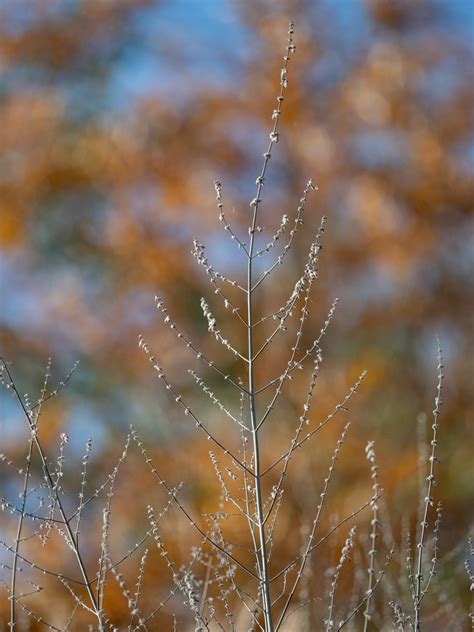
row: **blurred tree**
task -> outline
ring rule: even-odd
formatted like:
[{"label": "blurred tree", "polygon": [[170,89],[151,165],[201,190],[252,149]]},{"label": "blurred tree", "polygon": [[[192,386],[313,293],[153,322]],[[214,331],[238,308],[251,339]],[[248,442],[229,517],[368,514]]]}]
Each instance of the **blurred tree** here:
[{"label": "blurred tree", "polygon": [[[319,284],[316,331],[335,295],[343,301],[327,342],[326,376],[319,398],[322,412],[364,367],[370,374],[352,415],[358,420],[358,455],[369,436],[378,440],[386,474],[383,484],[394,495],[394,521],[407,496],[397,486],[403,479],[407,493],[416,491],[416,446],[413,441],[418,412],[429,409],[434,378],[435,332],[439,333],[446,356],[446,383],[442,443],[444,478],[439,495],[449,497],[444,518],[451,529],[447,548],[465,533],[468,518],[461,508],[473,490],[468,470],[473,365],[467,350],[473,343],[473,141],[472,137],[473,85],[472,5],[466,2],[369,0],[362,2],[267,1],[204,4],[202,20],[194,3],[144,0],[43,2],[39,0],[5,0],[0,7],[0,242],[3,249],[1,331],[2,351],[32,383],[36,367],[51,353],[62,370],[79,356],[83,365],[62,401],[62,416],[78,426],[99,422],[107,433],[117,424],[140,423],[154,436],[168,433],[168,419],[180,419],[163,395],[157,396],[148,366],[136,350],[137,332],[145,333],[177,381],[190,384],[172,334],[160,327],[152,296],[161,293],[192,339],[201,341],[206,327],[199,315],[199,297],[208,290],[189,253],[193,236],[208,240],[210,255],[226,272],[238,268],[231,246],[213,227],[215,218],[213,179],[223,180],[227,216],[244,235],[253,184],[265,145],[280,65],[281,42],[289,15],[297,25],[297,55],[290,71],[290,88],[282,122],[282,134],[265,189],[264,211],[268,228],[277,227],[281,214],[293,212],[306,180],[313,176],[320,189],[306,215],[307,241],[324,213],[330,215]],[[272,295],[263,296],[262,308],[283,302],[305,255],[301,247]],[[302,393],[296,388],[288,394],[285,410],[294,411]],[[358,458],[347,466],[354,476],[366,478]],[[268,366],[285,361],[275,344]],[[205,350],[220,358],[220,350],[205,340]],[[199,473],[205,449],[194,464]],[[230,315],[222,315],[222,326],[230,325]]]}]

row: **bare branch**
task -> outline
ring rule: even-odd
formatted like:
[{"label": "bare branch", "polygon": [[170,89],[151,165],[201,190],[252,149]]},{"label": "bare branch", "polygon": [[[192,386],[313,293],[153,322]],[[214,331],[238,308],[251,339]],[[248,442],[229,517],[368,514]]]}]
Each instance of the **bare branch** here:
[{"label": "bare branch", "polygon": [[196,425],[207,437],[211,441],[217,446],[226,454],[230,456],[236,464],[237,464],[243,469],[247,469],[246,467],[239,459],[208,431],[199,418],[194,413],[184,401],[181,395],[177,393],[177,392],[168,381],[161,367],[157,362],[154,356],[149,352],[151,351],[141,335],[139,338],[139,347],[143,349],[157,373],[158,377],[164,384],[166,388],[174,397],[176,402],[181,405],[184,411],[184,414],[191,417],[195,421]]},{"label": "bare branch", "polygon": [[236,388],[241,393],[249,393],[242,385],[235,382],[230,376],[222,371],[215,365],[214,361],[210,360],[189,341],[177,327],[177,326],[169,317],[167,308],[164,305],[163,299],[155,295],[156,308],[164,315],[164,323],[168,325],[174,332],[177,338],[182,341],[185,346],[190,349],[196,354],[196,358],[203,362]]},{"label": "bare branch", "polygon": [[242,249],[245,253],[248,258],[248,254],[247,245],[238,238],[227,221],[223,210],[222,191],[222,187],[221,183],[216,179],[214,183],[216,194],[216,204],[219,210],[219,221],[223,223],[225,229],[229,234],[232,240],[236,242],[239,249]]}]

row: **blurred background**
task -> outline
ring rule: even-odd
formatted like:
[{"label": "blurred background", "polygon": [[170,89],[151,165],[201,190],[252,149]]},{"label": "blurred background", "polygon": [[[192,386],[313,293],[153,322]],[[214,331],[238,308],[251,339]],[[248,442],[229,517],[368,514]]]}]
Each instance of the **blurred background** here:
[{"label": "blurred background", "polygon": [[[298,245],[262,292],[257,309],[272,311],[286,300],[305,261],[306,251],[323,214],[328,216],[318,282],[304,343],[307,347],[319,331],[335,296],[341,301],[323,347],[324,361],[313,416],[322,420],[365,368],[369,374],[348,413],[353,425],[335,485],[333,511],[342,513],[370,493],[369,469],[363,451],[368,439],[375,440],[395,540],[402,541],[418,513],[419,462],[429,435],[436,382],[436,334],[441,339],[446,374],[441,425],[439,482],[435,494],[444,504],[440,549],[447,557],[435,602],[463,626],[469,597],[463,567],[473,496],[472,455],[473,376],[474,152],[473,120],[474,3],[470,0],[248,0],[3,0],[0,4],[0,140],[1,348],[22,391],[37,399],[48,357],[53,360],[53,384],[62,379],[77,359],[81,363],[61,396],[50,401],[42,422],[45,441],[55,450],[59,431],[70,435],[70,470],[65,485],[78,486],[77,470],[87,437],[94,439],[92,477],[113,467],[129,424],[134,423],[173,484],[183,479],[189,503],[201,511],[216,510],[216,483],[204,443],[161,387],[137,343],[141,332],[174,382],[222,438],[237,440],[202,393],[195,391],[187,368],[198,369],[215,391],[223,386],[178,343],[155,308],[154,295],[163,296],[172,316],[188,336],[230,374],[238,378],[243,369],[210,338],[198,303],[204,295],[235,344],[245,343],[244,333],[222,307],[190,253],[194,236],[205,243],[210,261],[223,273],[244,282],[244,260],[217,221],[213,180],[221,180],[227,218],[244,237],[275,103],[289,17],[295,21],[296,53],[290,64],[289,83],[280,130],[264,192],[261,223],[272,235],[283,213],[293,217],[307,179],[313,178],[320,189],[308,201]],[[316,492],[341,427],[340,420],[308,452],[288,491],[288,515]],[[298,418],[309,375],[305,371],[299,384],[292,382],[268,435],[266,460],[280,447]],[[20,461],[25,453],[25,423],[13,399],[2,392],[1,451]],[[127,513],[130,497],[143,493],[132,462],[128,479],[116,503],[124,537],[139,530],[138,515]],[[287,347],[274,343],[258,375],[260,382],[287,363]],[[1,467],[2,487],[14,495],[15,484],[7,467]],[[283,520],[280,536],[289,547],[292,522]]]}]

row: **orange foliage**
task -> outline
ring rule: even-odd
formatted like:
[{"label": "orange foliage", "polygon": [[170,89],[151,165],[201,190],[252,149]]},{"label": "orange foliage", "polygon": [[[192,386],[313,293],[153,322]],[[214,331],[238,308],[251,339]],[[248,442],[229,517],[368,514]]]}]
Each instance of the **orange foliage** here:
[{"label": "orange foliage", "polygon": [[[144,333],[182,389],[191,391],[186,352],[163,326],[153,306],[154,293],[164,296],[173,316],[194,341],[235,377],[239,369],[207,335],[199,310],[199,296],[212,295],[189,253],[194,235],[208,241],[215,264],[240,274],[242,260],[216,228],[213,179],[223,180],[227,218],[240,230],[246,226],[256,153],[264,150],[278,74],[280,45],[288,16],[286,2],[235,3],[233,20],[250,37],[243,57],[210,32],[199,69],[185,59],[188,80],[163,85],[154,73],[137,98],[113,90],[121,71],[133,83],[134,68],[127,70],[128,56],[141,49],[165,68],[174,68],[165,42],[181,24],[170,3],[139,0],[74,2],[70,12],[59,2],[9,0],[0,7],[0,64],[6,78],[0,96],[0,242],[8,262],[3,302],[13,305],[0,323],[3,353],[24,369],[31,387],[33,367],[52,353],[62,369],[79,355],[85,367],[63,396],[66,404],[50,411],[52,422],[43,429],[52,435],[65,426],[79,399],[86,398],[107,438],[102,461],[108,471],[120,448],[117,430],[133,422],[160,446],[153,450],[168,480],[191,480],[189,496],[197,511],[214,512],[218,490],[208,458],[208,444],[199,441],[156,382],[136,347],[138,333]],[[472,362],[466,353],[473,341],[472,253],[469,249],[474,184],[465,155],[472,151],[472,45],[430,17],[430,3],[375,1],[360,3],[368,29],[349,55],[336,11],[314,2],[291,3],[299,39],[281,137],[266,186],[265,226],[272,231],[282,213],[293,213],[306,177],[314,177],[320,189],[307,212],[301,244],[289,259],[289,266],[257,307],[263,313],[286,299],[306,256],[305,247],[324,213],[329,215],[313,322],[303,342],[311,344],[336,294],[343,300],[324,348],[325,362],[315,417],[322,419],[364,368],[369,374],[350,414],[356,448],[341,460],[341,486],[333,495],[334,508],[355,506],[369,491],[362,448],[370,437],[378,440],[383,486],[402,504],[416,500],[416,485],[401,493],[399,485],[416,474],[416,414],[430,408],[435,371],[434,332],[438,330],[448,358],[443,424],[452,436],[445,439],[443,494],[453,533],[445,536],[447,549],[465,532],[467,521],[463,506],[472,489],[451,493],[459,463],[469,463],[469,417],[474,413],[470,380]],[[309,373],[303,372],[301,385],[288,393],[267,444],[268,453],[275,453],[296,422]],[[143,495],[143,480],[133,474],[143,466],[133,460],[115,510],[125,532],[138,533],[142,514],[129,512],[130,500]],[[318,483],[341,427],[341,422],[324,436],[296,477],[301,484],[311,475],[310,492],[318,495]],[[283,557],[292,537],[291,524],[302,503],[297,485],[289,489],[289,508],[282,512]],[[146,19],[161,21],[160,10],[170,9],[173,17],[161,45],[140,32]],[[277,341],[257,378],[262,380],[284,367],[286,357]],[[212,73],[221,53],[228,55],[226,81],[215,81]],[[199,393],[196,398],[224,437],[227,428]],[[226,311],[219,318],[237,343],[245,338]],[[126,622],[126,609],[115,586],[112,597],[118,624]],[[175,555],[184,557],[185,525]],[[161,589],[169,579],[152,576]],[[216,59],[207,67],[204,53]],[[350,480],[361,484],[355,493]]]}]

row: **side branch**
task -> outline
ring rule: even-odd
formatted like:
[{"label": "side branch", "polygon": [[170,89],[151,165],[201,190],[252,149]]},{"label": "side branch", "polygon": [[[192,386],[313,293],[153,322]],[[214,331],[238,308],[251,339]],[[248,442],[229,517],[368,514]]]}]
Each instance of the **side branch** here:
[{"label": "side branch", "polygon": [[221,183],[217,180],[215,180],[214,185],[216,193],[216,204],[219,210],[219,221],[223,223],[225,229],[229,234],[232,240],[236,242],[239,249],[242,249],[245,253],[247,257],[249,256],[246,244],[240,240],[234,232],[231,227],[227,221],[223,210],[222,191],[222,187]]},{"label": "side branch", "polygon": [[178,339],[182,341],[186,348],[191,349],[196,354],[196,358],[204,362],[209,367],[219,374],[225,380],[234,386],[241,394],[243,393],[248,394],[248,392],[241,383],[235,382],[231,377],[216,366],[213,360],[209,360],[202,352],[198,350],[190,340],[186,338],[184,334],[179,330],[175,322],[172,321],[164,304],[164,301],[159,297],[155,295],[156,308],[162,313],[164,318],[163,320],[175,334]]},{"label": "side branch", "polygon": [[317,189],[312,180],[309,180],[306,186],[300,201],[297,211],[297,217],[295,221],[295,228],[290,231],[290,237],[281,254],[270,268],[264,272],[260,279],[252,286],[252,291],[255,291],[260,284],[265,280],[278,265],[282,265],[285,257],[291,247],[297,232],[297,226],[303,223],[301,216],[304,210],[308,194],[310,190],[316,191]]},{"label": "side branch", "polygon": [[240,568],[255,579],[260,579],[255,574],[236,558],[207,535],[194,520],[184,506],[178,499],[176,491],[171,488],[161,476],[152,461],[138,435],[132,425],[131,430],[131,435],[137,444],[151,472],[163,487],[181,512],[192,526],[196,529],[205,540],[231,560]]},{"label": "side branch", "polygon": [[341,403],[337,404],[331,413],[314,429],[306,434],[301,440],[297,442],[286,452],[262,473],[262,476],[266,475],[278,465],[282,461],[287,457],[289,453],[297,448],[300,448],[304,443],[310,439],[337,415],[338,412],[347,410],[346,405],[349,400],[354,396],[367,373],[368,372],[364,371]]},{"label": "side branch", "polygon": [[180,394],[172,386],[167,379],[165,374],[153,355],[151,355],[149,347],[141,335],[139,337],[139,347],[143,349],[153,367],[157,373],[158,377],[163,383],[165,387],[174,397],[176,403],[180,404],[184,411],[184,414],[191,417],[195,421],[196,425],[207,437],[211,441],[223,451],[226,455],[230,456],[235,463],[241,468],[253,475],[252,471],[244,465],[240,459],[239,459],[218,440],[212,435],[193,411],[187,405]]}]

